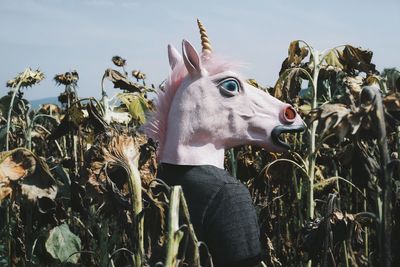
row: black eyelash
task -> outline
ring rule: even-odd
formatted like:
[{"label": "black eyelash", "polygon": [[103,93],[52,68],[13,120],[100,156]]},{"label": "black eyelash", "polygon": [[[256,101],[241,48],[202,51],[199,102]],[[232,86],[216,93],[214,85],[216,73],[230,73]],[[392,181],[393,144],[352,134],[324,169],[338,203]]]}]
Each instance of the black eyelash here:
[{"label": "black eyelash", "polygon": [[216,86],[218,86],[225,81],[231,79],[237,81],[237,84],[238,82],[240,88],[242,88],[242,83],[235,77],[232,76],[228,76],[217,80],[212,81],[214,82]]}]

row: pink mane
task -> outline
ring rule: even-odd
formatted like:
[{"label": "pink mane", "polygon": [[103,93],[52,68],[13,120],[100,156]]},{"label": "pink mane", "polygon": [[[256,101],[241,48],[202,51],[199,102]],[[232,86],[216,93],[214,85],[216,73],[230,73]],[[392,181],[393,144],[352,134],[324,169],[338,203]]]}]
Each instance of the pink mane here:
[{"label": "pink mane", "polygon": [[[166,82],[163,90],[159,90],[157,94],[157,98],[155,102],[155,112],[153,112],[145,125],[143,129],[147,136],[158,142],[158,150],[157,154],[159,158],[164,148],[168,125],[168,117],[172,102],[179,87],[184,79],[188,74],[188,73],[182,60],[175,67],[170,74]],[[211,76],[231,69],[237,66],[237,64],[218,57],[212,54],[213,55],[208,55],[206,61],[202,55],[202,65]]]}]

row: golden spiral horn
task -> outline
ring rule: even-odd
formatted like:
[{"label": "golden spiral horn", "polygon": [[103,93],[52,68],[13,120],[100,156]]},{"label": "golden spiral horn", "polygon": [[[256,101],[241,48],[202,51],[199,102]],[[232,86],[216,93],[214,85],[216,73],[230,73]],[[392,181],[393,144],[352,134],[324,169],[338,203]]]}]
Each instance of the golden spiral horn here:
[{"label": "golden spiral horn", "polygon": [[199,28],[201,40],[202,48],[202,52],[204,53],[211,54],[212,52],[212,47],[209,40],[208,36],[206,32],[206,30],[204,26],[199,19],[197,19],[197,23]]}]

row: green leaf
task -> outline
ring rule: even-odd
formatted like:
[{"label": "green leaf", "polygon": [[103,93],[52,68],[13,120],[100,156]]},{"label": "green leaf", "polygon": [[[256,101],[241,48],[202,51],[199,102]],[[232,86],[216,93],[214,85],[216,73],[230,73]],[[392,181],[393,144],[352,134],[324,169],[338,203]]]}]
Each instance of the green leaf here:
[{"label": "green leaf", "polygon": [[[46,250],[53,258],[58,260],[62,263],[72,263],[76,264],[78,262],[80,255],[78,252],[81,250],[81,242],[80,238],[71,232],[67,224],[62,224],[62,225],[55,227],[50,231],[49,236],[45,243]],[[73,253],[77,253],[73,255]]]},{"label": "green leaf", "polygon": [[146,122],[145,113],[148,109],[147,103],[145,101],[142,97],[137,97],[129,106],[128,108],[130,112],[133,117],[134,118],[138,120],[142,123]]},{"label": "green leaf", "polygon": [[131,94],[125,93],[123,94],[119,94],[117,95],[120,100],[126,105],[129,111],[133,118],[137,120],[141,123],[144,123],[146,120],[145,113],[149,110],[149,106],[148,105],[145,98],[141,95],[137,94]]}]

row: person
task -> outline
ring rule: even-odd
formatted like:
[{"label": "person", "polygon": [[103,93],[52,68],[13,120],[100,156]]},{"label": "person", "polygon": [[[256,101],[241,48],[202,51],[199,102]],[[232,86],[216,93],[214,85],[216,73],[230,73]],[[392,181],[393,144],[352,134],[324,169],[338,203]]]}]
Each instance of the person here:
[{"label": "person", "polygon": [[205,242],[211,255],[215,267],[247,267],[254,266],[260,262],[262,258],[259,227],[256,212],[248,189],[238,180],[230,175],[224,170],[211,165],[189,166],[163,163],[159,166],[158,177],[170,186],[180,185],[182,189],[187,202],[192,223],[198,240]]}]

